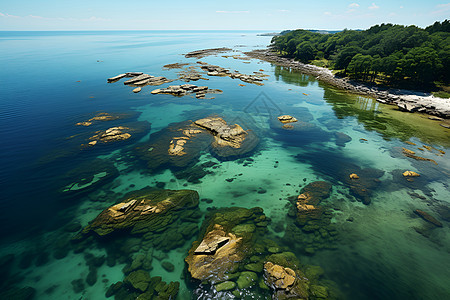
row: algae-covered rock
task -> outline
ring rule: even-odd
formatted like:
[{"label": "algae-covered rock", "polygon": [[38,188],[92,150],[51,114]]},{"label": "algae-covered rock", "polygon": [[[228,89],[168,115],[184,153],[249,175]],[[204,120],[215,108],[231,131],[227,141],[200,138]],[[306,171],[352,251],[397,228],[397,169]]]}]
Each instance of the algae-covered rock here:
[{"label": "algae-covered rock", "polygon": [[226,281],[221,283],[220,283],[215,286],[217,292],[226,291],[234,289],[236,287],[236,283],[232,281]]},{"label": "algae-covered rock", "polygon": [[136,289],[141,291],[144,292],[146,291],[150,282],[150,276],[148,272],[142,270],[138,270],[131,273],[124,279],[124,283],[129,285]]},{"label": "algae-covered rock", "polygon": [[213,152],[220,157],[240,156],[253,150],[258,144],[259,140],[253,131],[244,130],[239,124],[228,125],[226,121],[219,117],[209,117],[197,120],[194,123],[200,127],[206,129],[209,133],[213,135],[214,139],[213,143],[211,144]]},{"label": "algae-covered rock", "polygon": [[296,205],[297,209],[297,222],[301,225],[305,225],[308,220],[315,219],[320,219],[324,211],[323,207],[319,206],[322,199],[329,197],[331,189],[331,184],[327,182],[323,181],[317,181],[307,185],[301,190],[301,194],[298,196]]},{"label": "algae-covered rock", "polygon": [[248,288],[256,284],[258,279],[258,277],[256,273],[248,271],[243,271],[245,272],[242,272],[237,280],[237,284],[240,289],[243,289]]},{"label": "algae-covered rock", "polygon": [[243,262],[252,255],[252,248],[257,232],[265,229],[253,225],[264,214],[261,208],[246,209],[244,208],[230,208],[217,211],[211,214],[204,224],[203,234],[199,240],[194,243],[185,260],[188,265],[188,270],[193,278],[204,281],[208,281],[212,283],[228,280],[231,273],[236,272]]},{"label": "algae-covered rock", "polygon": [[129,230],[133,233],[143,233],[161,230],[173,222],[173,216],[174,212],[184,209],[194,208],[198,206],[199,198],[197,191],[187,190],[157,190],[145,189],[138,192],[134,192],[126,196],[123,201],[106,209],[89,225],[83,229],[82,234],[85,235],[94,232],[100,236],[104,236],[118,230]]},{"label": "algae-covered rock", "polygon": [[296,263],[291,263],[285,259],[292,254],[288,254],[283,257],[273,257],[281,264],[277,264],[271,261],[269,256],[264,266],[265,282],[273,291],[273,299],[309,299],[310,295],[309,285],[309,281],[298,268],[292,268],[283,264],[286,263],[294,267],[295,267]]}]

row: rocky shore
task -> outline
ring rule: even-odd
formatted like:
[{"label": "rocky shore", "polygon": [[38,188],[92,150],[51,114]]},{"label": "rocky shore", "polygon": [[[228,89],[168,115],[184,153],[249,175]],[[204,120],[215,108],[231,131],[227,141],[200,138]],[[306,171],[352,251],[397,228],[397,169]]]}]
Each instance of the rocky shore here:
[{"label": "rocky shore", "polygon": [[[336,77],[329,69],[299,62],[292,59],[281,57],[269,49],[262,49],[244,53],[250,57],[259,59],[273,63],[282,66],[298,70],[306,74],[314,76],[318,79],[339,88],[355,93],[369,96],[375,98],[379,103],[397,105],[400,110],[411,112],[420,112],[425,113],[446,119],[450,118],[450,99],[438,98],[426,93],[417,92],[405,90],[380,88],[345,78]],[[446,123],[442,126],[448,128]]]}]

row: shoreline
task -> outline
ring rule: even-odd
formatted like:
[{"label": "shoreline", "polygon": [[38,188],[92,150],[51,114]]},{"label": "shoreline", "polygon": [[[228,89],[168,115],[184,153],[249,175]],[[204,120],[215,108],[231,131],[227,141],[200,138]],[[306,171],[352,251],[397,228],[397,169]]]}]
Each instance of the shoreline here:
[{"label": "shoreline", "polygon": [[[273,63],[277,65],[287,67],[298,70],[305,74],[315,76],[317,79],[332,85],[338,88],[354,93],[369,96],[374,98],[379,102],[385,104],[396,105],[400,110],[412,113],[417,112],[425,113],[434,116],[429,118],[438,120],[442,119],[450,119],[450,99],[438,98],[430,94],[426,93],[400,89],[388,88],[380,88],[346,78],[340,78],[335,76],[329,69],[299,62],[292,59],[281,57],[269,49],[259,49],[248,52],[244,52],[247,56]],[[449,124],[439,124],[443,127],[450,128]]]}]

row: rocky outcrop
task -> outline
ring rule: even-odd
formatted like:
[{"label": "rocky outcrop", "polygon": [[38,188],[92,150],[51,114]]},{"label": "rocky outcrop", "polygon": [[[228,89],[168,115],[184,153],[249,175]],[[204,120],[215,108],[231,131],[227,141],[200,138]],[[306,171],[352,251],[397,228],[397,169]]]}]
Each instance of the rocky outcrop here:
[{"label": "rocky outcrop", "polygon": [[256,50],[244,53],[250,57],[256,58],[274,63],[278,65],[298,70],[306,74],[314,76],[319,80],[323,81],[344,90],[354,93],[366,95],[376,98],[378,102],[385,104],[390,104],[395,105],[401,110],[409,112],[421,112],[445,118],[450,118],[450,99],[437,98],[429,94],[420,93],[411,91],[395,89],[389,89],[379,88],[344,78],[337,77],[328,69],[295,61],[291,59],[278,56],[279,55],[269,49],[267,50]]},{"label": "rocky outcrop", "polygon": [[222,91],[218,89],[210,89],[206,86],[198,86],[190,84],[184,84],[182,85],[170,86],[166,88],[153,90],[151,93],[154,94],[169,94],[175,96],[184,96],[191,93],[195,93],[196,94],[196,98],[205,98],[206,94],[218,94],[222,93]]},{"label": "rocky outcrop", "polygon": [[211,145],[214,152],[221,157],[229,157],[242,155],[251,151],[255,148],[259,141],[259,140],[253,132],[248,130],[246,132],[239,124],[228,125],[226,121],[219,117],[208,117],[196,121],[193,123],[201,128],[205,129],[215,138]]},{"label": "rocky outcrop", "polygon": [[300,263],[293,253],[289,252],[284,252],[282,253],[274,254],[267,257],[264,266],[265,283],[272,289],[273,293],[272,298],[281,300],[288,299],[312,299],[314,296],[310,288],[312,282],[317,283],[318,277],[312,276],[308,276],[300,270]]},{"label": "rocky outcrop", "polygon": [[151,143],[141,144],[134,148],[134,152],[138,157],[147,162],[150,169],[155,170],[163,166],[171,168],[183,168],[195,164],[202,151],[210,151],[218,157],[227,159],[248,154],[257,146],[259,140],[255,134],[249,130],[245,131],[242,127],[236,124],[230,127],[221,117],[209,117],[192,122],[185,122],[174,124],[163,130],[152,134],[150,138]]},{"label": "rocky outcrop", "polygon": [[89,126],[93,124],[94,122],[107,121],[111,121],[123,118],[127,115],[121,114],[111,114],[104,112],[100,113],[99,113],[93,117],[87,120],[82,122],[76,123],[77,126]]},{"label": "rocky outcrop", "polygon": [[149,131],[150,127],[149,122],[133,122],[135,123],[130,123],[125,126],[117,126],[111,127],[105,130],[98,131],[97,130],[93,136],[89,137],[88,147],[92,147],[101,144],[108,144],[116,142],[129,140],[131,138],[135,138],[140,136],[145,132]]},{"label": "rocky outcrop", "polygon": [[257,232],[263,229],[267,226],[267,222],[259,227],[255,224],[268,220],[267,219],[260,208],[247,209],[243,208],[229,208],[214,212],[206,222],[204,233],[192,246],[185,260],[188,265],[188,270],[192,278],[203,281],[207,281],[211,283],[221,282],[229,279],[233,273],[237,271],[244,260],[252,255],[252,247]]},{"label": "rocky outcrop", "polygon": [[405,172],[401,174],[405,177],[416,177],[420,176],[419,174],[413,171],[405,171]]},{"label": "rocky outcrop", "polygon": [[289,115],[282,115],[277,118],[280,122],[284,124],[289,123],[297,122],[298,120],[295,118]]},{"label": "rocky outcrop", "polygon": [[197,191],[187,190],[144,190],[140,192],[133,193],[125,198],[123,201],[106,209],[95,218],[92,223],[82,230],[81,235],[86,235],[93,232],[100,236],[104,236],[117,231],[129,230],[133,234],[160,231],[173,222],[173,213],[178,210],[194,208],[198,206],[199,198]]},{"label": "rocky outcrop", "polygon": [[207,56],[214,55],[220,53],[232,51],[232,49],[223,47],[221,48],[215,48],[199,50],[193,51],[186,54],[185,55],[186,58],[202,58]]},{"label": "rocky outcrop", "polygon": [[208,73],[206,74],[210,76],[229,77],[233,79],[238,79],[244,82],[259,85],[263,85],[262,82],[267,75],[260,72],[256,72],[250,75],[242,74],[236,71],[232,72],[228,69],[215,65],[211,65],[203,62],[199,62],[201,65],[201,69]]},{"label": "rocky outcrop", "polygon": [[403,155],[407,157],[412,158],[416,160],[429,161],[437,165],[437,162],[435,160],[428,158],[421,157],[416,155],[414,151],[404,148],[402,148]]},{"label": "rocky outcrop", "polygon": [[129,72],[127,73],[121,74],[114,77],[108,79],[107,81],[110,83],[116,82],[123,78],[128,77],[132,77],[124,82],[124,84],[134,87],[133,92],[136,93],[140,92],[144,86],[150,85],[155,86],[173,81],[161,76],[155,76],[143,73],[144,72]]}]

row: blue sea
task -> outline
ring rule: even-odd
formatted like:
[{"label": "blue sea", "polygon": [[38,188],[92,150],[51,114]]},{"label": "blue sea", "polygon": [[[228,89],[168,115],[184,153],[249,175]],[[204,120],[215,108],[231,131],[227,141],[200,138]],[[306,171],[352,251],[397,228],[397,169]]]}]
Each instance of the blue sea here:
[{"label": "blue sea", "polygon": [[[194,241],[201,240],[206,216],[218,209],[233,207],[261,207],[270,220],[264,237],[279,245],[280,251],[294,253],[306,271],[310,266],[321,266],[320,285],[326,287],[330,299],[450,299],[450,181],[450,131],[426,115],[405,113],[367,97],[347,93],[294,70],[247,57],[244,53],[270,45],[271,36],[259,36],[264,31],[87,31],[31,32],[0,32],[0,269],[0,299],[106,299],[105,294],[113,283],[124,281],[131,263],[141,254],[149,257],[146,272],[167,282],[180,282],[177,299],[272,299],[272,291],[257,286],[216,293],[214,288],[189,277],[185,258]],[[175,190],[188,189],[197,191],[200,198],[193,234],[163,250],[145,243],[137,235],[121,233],[115,241],[100,242],[94,238],[80,245],[71,240],[104,210],[121,201],[128,193],[146,188]],[[140,149],[157,152],[165,137],[196,120],[212,116],[221,117],[229,124],[237,124],[257,136],[257,145],[244,153],[223,157],[210,146],[198,147],[188,164],[176,166],[165,163],[168,154],[164,147],[161,157],[147,159]],[[332,184],[331,195],[322,201],[327,222],[315,228],[300,227],[295,218],[295,202],[304,187],[316,181],[326,181]],[[198,100],[193,93],[179,97],[167,94],[151,94],[154,89],[188,83],[178,78],[180,73],[195,70],[204,78],[189,83],[223,91]],[[107,83],[108,78],[127,72],[140,72],[173,80],[160,86],[145,85],[138,94],[123,81]],[[258,85],[227,77],[209,76],[198,61],[246,74],[259,74],[264,80]],[[118,126],[133,128],[130,139],[89,146],[94,136]],[[192,51],[226,46],[228,51],[186,59],[185,54]],[[109,121],[93,121],[91,126],[76,125],[101,114],[118,117]],[[282,115],[290,115],[299,120],[284,128],[277,118]],[[434,223],[419,216],[417,209],[434,218]],[[404,177],[404,171],[415,171],[420,177]],[[351,173],[359,175],[359,182],[348,180]],[[116,295],[109,299],[129,299],[128,295]],[[163,68],[172,63],[183,64],[178,68]],[[93,273],[92,257],[99,258]],[[405,155],[405,149],[415,152],[413,157]],[[322,299],[317,294],[311,293],[310,299]]]}]

